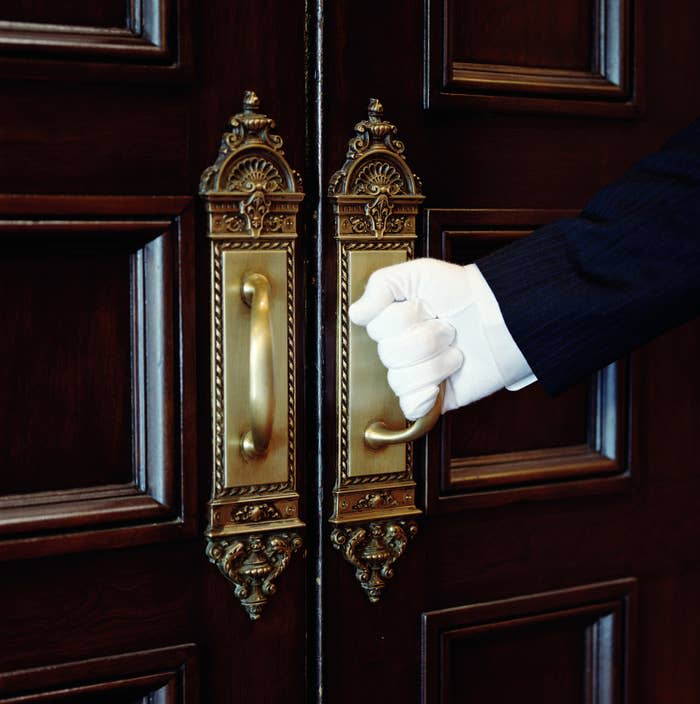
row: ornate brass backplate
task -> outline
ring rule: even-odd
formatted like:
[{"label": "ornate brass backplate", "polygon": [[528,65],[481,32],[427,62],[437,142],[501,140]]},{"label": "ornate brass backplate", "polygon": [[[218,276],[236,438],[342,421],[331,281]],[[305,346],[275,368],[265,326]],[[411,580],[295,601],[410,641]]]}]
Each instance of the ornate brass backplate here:
[{"label": "ornate brass backplate", "polygon": [[[297,238],[297,214],[303,195],[298,174],[291,169],[283,155],[281,138],[273,133],[274,121],[259,112],[259,100],[253,92],[245,93],[243,111],[233,117],[223,135],[217,161],[203,172],[199,190],[206,207],[211,259],[211,335],[213,482],[209,511],[207,556],[235,586],[235,592],[252,620],[259,618],[263,606],[275,589],[273,580],[286,568],[292,553],[301,546],[301,539],[294,531],[304,526],[299,517],[299,495],[296,489],[295,350],[295,242]],[[247,289],[249,281],[262,282],[257,288]]]},{"label": "ornate brass backplate", "polygon": [[369,423],[380,420],[394,427],[405,427],[406,422],[377,355],[376,346],[363,328],[350,324],[348,306],[360,296],[371,273],[376,269],[412,258],[416,233],[416,218],[423,199],[419,180],[411,171],[403,155],[405,145],[396,138],[397,127],[383,120],[383,108],[377,99],[370,100],[368,118],[355,125],[355,136],[350,140],[345,163],[330,181],[329,197],[333,207],[338,260],[337,361],[337,421],[338,445],[333,514],[330,520],[336,526],[331,535],[332,542],[355,568],[358,580],[372,602],[378,601],[386,579],[392,576],[393,565],[403,552],[410,537],[418,531],[412,518],[421,513],[416,507],[411,443],[390,445],[379,450],[372,450],[364,441],[364,432]]}]

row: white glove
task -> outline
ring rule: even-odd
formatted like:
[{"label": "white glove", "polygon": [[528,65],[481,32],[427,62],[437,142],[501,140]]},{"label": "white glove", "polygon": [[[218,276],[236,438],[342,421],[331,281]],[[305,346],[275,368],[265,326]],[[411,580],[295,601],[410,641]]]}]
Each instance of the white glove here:
[{"label": "white glove", "polygon": [[[504,388],[507,382],[519,381],[517,388],[523,387],[522,378],[527,376],[526,384],[534,380],[530,368],[508,332],[492,293],[475,264],[464,267],[433,259],[419,259],[378,270],[370,276],[364,294],[348,309],[352,323],[366,325],[369,336],[377,342],[379,357],[388,370],[388,382],[399,398],[401,408],[407,419],[414,420],[428,413],[437,398],[439,384],[447,378],[446,391],[442,412],[466,405]],[[501,325],[515,350],[520,364],[515,379],[504,379],[495,358],[484,321],[484,311],[479,302],[484,296],[484,286],[497,310],[497,325]],[[497,343],[502,336],[500,332],[496,337]]]}]

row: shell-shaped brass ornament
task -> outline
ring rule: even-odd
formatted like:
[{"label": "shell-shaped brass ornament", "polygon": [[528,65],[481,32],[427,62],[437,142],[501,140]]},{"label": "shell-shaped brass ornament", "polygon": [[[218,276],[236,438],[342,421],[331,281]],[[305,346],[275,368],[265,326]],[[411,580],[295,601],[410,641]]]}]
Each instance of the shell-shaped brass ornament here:
[{"label": "shell-shaped brass ornament", "polygon": [[385,161],[372,161],[361,168],[357,174],[356,179],[351,190],[357,194],[364,194],[377,195],[382,193],[394,196],[405,193],[403,176],[395,166]]},{"label": "shell-shaped brass ornament", "polygon": [[226,190],[231,191],[252,192],[258,190],[270,193],[284,190],[284,179],[276,166],[269,160],[255,156],[244,159],[237,163],[228,176],[226,184]]}]

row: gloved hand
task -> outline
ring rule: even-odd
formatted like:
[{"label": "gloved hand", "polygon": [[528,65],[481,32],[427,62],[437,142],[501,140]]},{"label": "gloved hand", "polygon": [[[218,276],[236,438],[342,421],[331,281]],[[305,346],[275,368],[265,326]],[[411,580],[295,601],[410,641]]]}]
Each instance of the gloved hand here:
[{"label": "gloved hand", "polygon": [[481,312],[475,296],[475,288],[480,285],[488,288],[475,265],[464,267],[438,260],[425,258],[387,267],[371,274],[362,297],[350,306],[349,315],[353,323],[367,326],[368,335],[377,342],[379,357],[388,370],[388,382],[399,398],[401,408],[407,419],[414,420],[428,413],[437,398],[439,384],[447,378],[446,391],[442,412],[466,405],[504,388],[505,383],[494,358],[484,327]]}]

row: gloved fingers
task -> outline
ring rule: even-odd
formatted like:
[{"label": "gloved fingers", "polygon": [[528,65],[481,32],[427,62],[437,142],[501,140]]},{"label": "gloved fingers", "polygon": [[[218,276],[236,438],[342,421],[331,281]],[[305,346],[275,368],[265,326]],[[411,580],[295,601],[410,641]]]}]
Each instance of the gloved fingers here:
[{"label": "gloved fingers", "polygon": [[393,289],[389,284],[386,278],[385,270],[378,270],[370,276],[362,296],[349,307],[348,313],[351,321],[356,324],[365,326],[389,305],[398,300]]},{"label": "gloved fingers", "polygon": [[457,312],[470,303],[472,294],[469,282],[469,277],[465,272],[465,267],[440,260],[423,258],[385,267],[374,272],[369,278],[363,295],[350,306],[350,318],[355,324],[366,325],[373,319],[387,306],[396,301],[420,299],[432,313],[431,317],[449,315]]},{"label": "gloved fingers", "polygon": [[398,369],[389,369],[387,376],[388,382],[395,394],[401,396],[416,391],[422,387],[432,385],[436,385],[454,373],[462,366],[464,357],[461,351],[454,346],[450,346],[442,352],[430,359],[415,365]]},{"label": "gloved fingers", "polygon": [[403,395],[399,397],[400,407],[405,417],[409,420],[416,420],[424,416],[431,410],[434,405],[438,395],[439,389],[438,385],[428,385],[417,390]]},{"label": "gloved fingers", "polygon": [[385,308],[372,320],[367,325],[367,332],[373,340],[378,341],[388,337],[395,337],[403,334],[406,330],[414,325],[434,318],[426,308],[421,300],[408,300],[392,303]]},{"label": "gloved fingers", "polygon": [[414,365],[432,358],[449,347],[456,337],[456,329],[444,320],[432,319],[413,325],[401,334],[395,336],[382,338],[378,344],[378,354],[383,364],[388,368],[401,368]]}]

